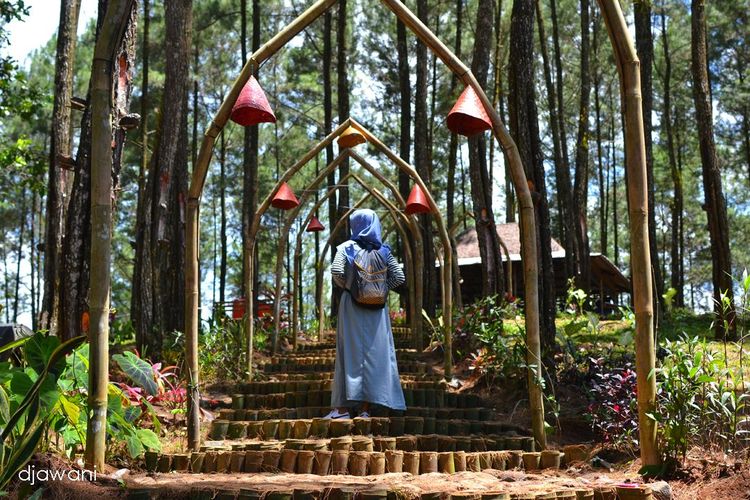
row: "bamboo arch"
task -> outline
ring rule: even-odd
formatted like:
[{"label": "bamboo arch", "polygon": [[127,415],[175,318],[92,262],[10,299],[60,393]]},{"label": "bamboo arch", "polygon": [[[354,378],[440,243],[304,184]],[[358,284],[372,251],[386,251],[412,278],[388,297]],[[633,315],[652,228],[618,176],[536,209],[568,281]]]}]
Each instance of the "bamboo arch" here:
[{"label": "bamboo arch", "polygon": [[[375,188],[372,187],[355,174],[350,175],[369,193],[367,194],[377,199],[386,208],[396,224],[400,224],[399,216],[406,218],[406,216],[399,211],[397,207]],[[330,247],[331,240],[343,228],[347,218],[356,208],[352,206],[337,222],[331,230],[320,257],[316,265],[317,269],[322,269],[327,251]],[[324,318],[322,303],[322,278],[316,282],[318,301],[317,305],[318,309],[318,335],[322,334]],[[405,239],[407,234],[402,226],[400,232]],[[408,250],[406,255],[411,254],[411,250]],[[408,280],[411,273],[406,273]],[[418,267],[415,264],[414,268]]]},{"label": "bamboo arch", "polygon": [[[287,181],[350,126],[360,131],[370,144],[392,161],[398,169],[407,174],[424,192],[431,209],[445,253],[445,262],[452,263],[451,241],[441,214],[437,205],[424,182],[413,167],[405,162],[364,127],[353,119],[349,118],[330,134],[313,147],[307,154],[284,173],[262,203],[255,214],[247,236],[246,265],[252,265],[255,241],[261,218],[270,205],[272,197],[283,183]],[[452,266],[441,266],[442,296],[443,311],[452,311]],[[347,148],[307,186],[315,187],[348,156],[364,166],[367,162],[351,150]],[[450,375],[452,366],[451,331],[451,316],[444,314],[445,372]],[[254,325],[250,317],[246,320],[248,361],[252,358],[252,340]],[[288,231],[291,226],[291,220],[296,217],[302,204],[299,205],[290,216],[284,231]],[[280,246],[277,257],[277,277],[280,272],[280,262],[284,248]],[[253,291],[252,274],[248,271],[246,289]],[[253,310],[253,293],[248,293],[248,312]],[[421,331],[421,315],[417,320],[417,330]],[[421,280],[422,266],[418,266],[418,279]],[[275,302],[277,321],[279,314],[278,304]],[[416,299],[421,306],[422,293]],[[415,342],[415,347],[420,348],[422,344]],[[418,317],[421,313],[421,308],[415,313]],[[252,370],[252,366],[248,366],[248,371]],[[422,337],[414,337],[420,341]],[[397,193],[395,185],[391,184]],[[278,324],[274,331],[278,331]],[[281,245],[285,244],[282,239]]]},{"label": "bamboo arch", "polygon": [[[656,437],[656,424],[645,415],[654,409],[656,396],[655,381],[650,374],[655,364],[650,257],[648,247],[645,145],[640,87],[640,63],[619,3],[615,0],[598,0],[614,51],[619,73],[625,114],[625,140],[629,188],[628,194],[631,238],[631,269],[636,319],[636,367],[638,378],[639,429],[642,461],[646,466],[660,463]],[[546,448],[543,400],[541,388],[541,364],[539,332],[538,274],[534,208],[518,149],[498,113],[470,70],[399,0],[380,0],[466,85],[472,87],[479,97],[492,123],[493,134],[505,153],[519,204],[526,310],[527,374],[533,433],[541,448]],[[199,305],[198,224],[198,209],[215,141],[228,119],[233,105],[250,75],[302,30],[332,6],[337,0],[318,0],[250,56],[205,133],[194,169],[188,195],[186,217],[186,280],[185,303],[186,353],[188,387],[188,447],[196,451],[200,445],[200,426],[198,350]],[[246,249],[245,261],[248,277],[253,275],[252,262]],[[247,295],[252,298],[252,277]],[[450,314],[446,314],[446,323],[450,324]]]},{"label": "bamboo arch", "polygon": [[[518,199],[521,225],[525,283],[528,381],[533,434],[542,449],[546,447],[543,400],[541,388],[541,362],[539,332],[538,274],[534,208],[519,152],[500,116],[470,70],[399,0],[381,0],[427,47],[432,50],[465,85],[472,87],[479,97],[492,123],[494,135],[506,154],[512,180]],[[244,85],[261,64],[272,56],[295,36],[333,5],[337,0],[318,0],[310,7],[251,55],[227,94],[204,136],[193,172],[188,194],[186,217],[186,280],[185,303],[186,357],[188,384],[188,447],[197,450],[200,446],[200,426],[198,350],[199,304],[198,281],[199,277],[198,260],[198,209],[216,137],[226,124],[232,107]],[[246,236],[245,259],[247,300],[252,301],[253,292],[253,261],[251,257],[254,241]],[[444,322],[446,332],[450,332],[452,310],[445,307],[452,303],[451,282],[444,286]],[[380,145],[386,150],[382,150],[397,166],[407,165],[369,133],[363,133],[371,144]],[[440,274],[452,274],[452,255],[448,255]],[[445,350],[451,353],[450,335],[445,335]],[[429,191],[422,186],[434,211],[434,200],[429,198]],[[450,244],[444,243],[444,248],[450,248]],[[248,334],[253,326],[250,320]],[[247,307],[248,312],[252,313],[252,307]],[[252,355],[252,344],[248,350]]]},{"label": "bamboo arch", "polygon": [[[412,332],[414,336],[414,347],[419,349],[421,345],[421,314],[417,315],[415,311],[421,311],[422,297],[422,270],[421,253],[413,255],[409,240],[404,236],[404,248],[406,261],[411,263],[407,269],[407,273],[414,273],[414,279],[409,281],[410,298],[409,303]],[[405,207],[405,202],[394,183],[352,150],[349,150],[349,155],[378,180],[386,186],[396,199],[401,207]],[[295,280],[293,282],[295,287],[293,301],[293,326],[294,344],[296,348],[298,315],[299,308],[297,304],[298,298],[297,281],[300,271],[296,270]],[[421,248],[421,231],[419,231],[414,216],[404,216],[413,236],[415,248]],[[300,227],[307,227],[313,216],[322,205],[340,186],[336,186],[327,193],[324,197],[317,201]],[[296,268],[301,250],[302,232],[296,234],[294,261]],[[319,277],[316,273],[316,291]],[[319,274],[321,268],[315,268]]]}]

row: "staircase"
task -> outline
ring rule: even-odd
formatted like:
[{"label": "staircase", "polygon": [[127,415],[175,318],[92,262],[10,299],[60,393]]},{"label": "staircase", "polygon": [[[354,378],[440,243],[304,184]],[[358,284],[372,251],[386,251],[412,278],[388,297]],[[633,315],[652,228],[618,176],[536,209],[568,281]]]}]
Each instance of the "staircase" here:
[{"label": "staircase", "polygon": [[[301,344],[296,352],[278,355],[257,368],[269,380],[237,384],[230,408],[219,410],[200,451],[187,454],[147,454],[145,468],[156,477],[168,477],[160,473],[177,472],[183,485],[194,477],[196,486],[187,490],[185,498],[207,498],[289,500],[370,500],[415,497],[393,481],[409,482],[423,476],[427,482],[427,493],[423,488],[415,495],[427,500],[578,499],[619,499],[616,487],[609,485],[583,487],[543,478],[535,481],[529,474],[558,470],[566,455],[556,450],[538,452],[528,430],[506,423],[476,395],[451,393],[438,374],[433,374],[423,355],[410,348],[411,333],[408,328],[393,328],[407,411],[398,412],[376,407],[371,408],[372,417],[334,420],[320,418],[329,412],[335,355],[335,332],[329,332],[323,341]],[[497,481],[490,491],[484,486],[480,494],[458,491],[450,483],[483,471],[505,472],[524,478],[525,486]],[[130,485],[128,498],[158,498],[161,490]],[[204,488],[206,481],[229,474],[234,479],[224,488]],[[273,484],[257,483],[273,478]],[[167,498],[176,498],[173,490]]]}]

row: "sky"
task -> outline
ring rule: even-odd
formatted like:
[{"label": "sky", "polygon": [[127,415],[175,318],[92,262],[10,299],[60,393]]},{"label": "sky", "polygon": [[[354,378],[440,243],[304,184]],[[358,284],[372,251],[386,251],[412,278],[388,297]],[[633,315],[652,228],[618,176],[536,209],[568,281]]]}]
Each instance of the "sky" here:
[{"label": "sky", "polygon": [[[25,17],[23,21],[13,21],[7,25],[9,33],[10,46],[4,49],[3,52],[10,55],[24,66],[28,63],[27,57],[31,52],[45,44],[56,32],[59,22],[59,3],[52,0],[24,0],[29,9],[29,15]],[[79,36],[85,30],[88,20],[96,16],[97,10],[97,0],[82,0],[78,30]]]}]

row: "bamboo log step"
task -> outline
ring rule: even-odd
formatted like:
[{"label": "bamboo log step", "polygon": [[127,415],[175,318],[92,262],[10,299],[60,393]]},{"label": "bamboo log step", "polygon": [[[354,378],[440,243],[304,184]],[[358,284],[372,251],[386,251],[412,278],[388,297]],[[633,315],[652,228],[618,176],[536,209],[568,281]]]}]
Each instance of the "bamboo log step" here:
[{"label": "bamboo log step", "polygon": [[[416,417],[372,417],[370,418],[338,419],[334,420],[319,418],[286,418],[255,420],[227,420],[220,418],[211,422],[209,437],[213,440],[259,438],[268,440],[294,438],[301,439],[312,437],[338,437],[354,435],[372,435],[378,437],[400,437],[406,435],[423,435],[436,434],[465,437],[475,435],[504,435],[510,432],[517,432],[517,427],[498,421],[460,420],[438,420],[434,418]],[[509,441],[501,446],[512,449],[526,449],[533,452],[533,439],[527,436],[505,437]]]},{"label": "bamboo log step", "polygon": [[[180,482],[178,493],[173,493],[168,486],[149,487],[129,486],[126,491],[128,500],[147,500],[165,498],[186,498],[201,500],[335,500],[399,500],[404,498],[404,490],[391,482],[381,485],[357,482],[346,484],[343,476],[337,476],[334,485],[329,481],[315,486],[305,482],[303,487],[291,484],[287,490],[280,483],[272,487],[249,484],[229,484],[222,488],[206,485],[212,476],[203,477],[204,472],[192,474],[198,480],[192,484]],[[579,486],[574,488],[553,483],[546,479],[531,478],[515,484],[504,483],[492,492],[485,489],[455,491],[454,487],[442,492],[438,486],[433,490],[414,493],[414,499],[425,500],[584,500],[626,498],[651,499],[652,493],[648,486],[630,487],[614,486],[610,484]],[[307,457],[297,455],[297,469],[305,470]],[[386,456],[386,468],[394,463],[392,456],[390,465]],[[466,479],[470,472],[463,472],[462,479]],[[332,475],[330,468],[327,473],[318,475]],[[312,465],[314,474],[316,462]]]},{"label": "bamboo log step", "polygon": [[[361,435],[344,436],[325,438],[306,436],[314,432],[327,435],[327,428],[310,431],[309,422],[300,425],[294,421],[294,425],[278,426],[277,434],[278,440],[266,440],[262,437],[253,438],[228,436],[224,439],[206,442],[200,451],[215,450],[245,450],[288,449],[322,451],[377,451],[384,452],[389,450],[446,452],[451,451],[477,452],[484,451],[510,451],[533,452],[535,447],[534,438],[511,433],[492,435],[450,436],[433,434],[429,435],[411,435],[395,437],[376,437]],[[555,458],[545,451],[546,455],[540,455],[540,465],[544,459],[544,468],[559,467],[559,463],[550,465],[550,460]],[[230,432],[236,431],[238,427],[229,427]]]},{"label": "bamboo log step", "polygon": [[[219,450],[207,449],[207,451],[178,454],[165,454],[159,455],[149,452],[145,460],[145,469],[150,472],[233,473],[284,473],[299,474],[371,476],[389,473],[408,473],[414,475],[433,473],[479,472],[491,469],[498,470],[521,469],[526,465],[525,453],[520,451],[446,452],[388,450],[384,452],[369,451],[272,449],[258,450]],[[570,500],[577,498],[573,495]]]},{"label": "bamboo log step", "polygon": [[[297,374],[328,372],[332,375],[334,370],[334,361],[306,365],[298,364],[293,364],[289,365],[283,364],[258,364],[259,369],[267,375],[282,373],[299,373]],[[414,361],[407,361],[398,363],[399,373],[418,375],[426,375],[429,371],[429,366],[427,363]]]},{"label": "bamboo log step", "polygon": [[[282,373],[266,374],[265,376],[271,377],[276,381],[301,381],[324,380],[333,380],[333,373],[329,372],[319,373],[311,372],[309,373]],[[442,376],[436,373],[416,374],[408,374],[400,373],[400,378],[402,382],[407,381],[439,381],[444,380]]]},{"label": "bamboo log step", "polygon": [[[272,367],[278,366],[282,372],[285,368],[289,371],[302,371],[306,367],[315,365],[316,366],[323,365],[333,367],[336,359],[335,354],[331,355],[301,356],[294,356],[290,357],[284,356],[274,356],[270,361],[264,362],[256,363],[257,368],[269,371],[268,367]],[[419,360],[417,355],[410,353],[396,355],[400,370],[403,366],[428,365]]]},{"label": "bamboo log step", "polygon": [[[253,394],[260,395],[299,391],[316,390],[330,390],[332,386],[332,380],[300,380],[278,381],[266,381],[238,383],[232,392],[235,394]],[[416,381],[402,380],[402,388],[407,389],[439,389],[445,387],[445,382],[428,380],[424,381]]]},{"label": "bamboo log step", "polygon": [[[296,350],[298,352],[304,352],[335,349],[337,343],[333,340],[326,340],[318,342],[302,343],[298,344]],[[413,342],[411,338],[403,335],[394,336],[394,346],[398,349],[407,349],[413,347]]]},{"label": "bamboo log step", "polygon": [[[232,409],[268,409],[316,406],[323,406],[329,404],[331,400],[331,390],[309,390],[292,391],[268,394],[232,394]],[[420,408],[454,408],[469,409],[480,406],[482,402],[478,396],[470,394],[460,394],[448,393],[441,389],[412,389],[404,388],[403,392],[407,408],[415,407]],[[479,415],[467,418],[478,419]]]},{"label": "bamboo log step", "polygon": [[[272,358],[285,358],[290,359],[311,356],[330,356],[334,357],[336,352],[335,347],[330,349],[323,349],[312,352],[303,352],[295,351],[271,356]],[[412,356],[417,357],[422,355],[422,353],[415,349],[411,348],[401,348],[396,350],[397,356],[405,356],[407,357]]]},{"label": "bamboo log step", "polygon": [[[382,407],[372,407],[371,412],[372,417],[413,417],[432,418],[438,420],[477,420],[482,421],[497,420],[498,415],[496,411],[490,408],[483,407],[469,408],[441,408],[409,407],[403,412]],[[270,409],[219,409],[217,418],[225,420],[246,420],[251,421],[273,419],[317,418],[326,415],[330,410],[330,406],[312,406],[308,407],[297,407]],[[526,429],[513,427],[517,432],[528,433]]]}]

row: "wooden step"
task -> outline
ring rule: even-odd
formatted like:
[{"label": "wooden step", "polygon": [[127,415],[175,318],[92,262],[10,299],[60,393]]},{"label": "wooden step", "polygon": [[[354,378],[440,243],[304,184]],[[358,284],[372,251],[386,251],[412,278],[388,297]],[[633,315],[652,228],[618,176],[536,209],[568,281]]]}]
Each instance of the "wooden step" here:
[{"label": "wooden step", "polygon": [[[432,417],[379,417],[330,420],[318,417],[310,418],[289,418],[290,414],[279,414],[279,418],[258,418],[261,412],[247,412],[243,414],[233,413],[229,419],[220,418],[211,422],[209,436],[215,440],[221,440],[229,436],[238,439],[246,437],[253,438],[275,439],[280,435],[284,438],[290,437],[287,433],[288,429],[296,429],[295,436],[299,438],[315,436],[320,437],[337,437],[349,435],[370,435],[389,437],[399,437],[405,435],[440,434],[454,436],[489,435],[499,435],[509,432],[517,432],[519,428],[501,421],[454,419],[445,420]],[[238,420],[240,414],[247,418],[257,417],[256,420]],[[297,408],[289,411],[298,412]],[[283,429],[279,435],[279,427]]]},{"label": "wooden step", "polygon": [[[433,418],[437,420],[493,420],[497,418],[497,412],[490,408],[481,407],[471,408],[441,408],[409,407],[404,411],[393,410],[383,407],[371,407],[371,417],[412,417]],[[297,418],[318,418],[327,414],[330,410],[330,406],[309,406],[289,407],[273,409],[250,409],[238,408],[218,410],[217,417],[226,420],[262,420],[284,418],[292,419]]]},{"label": "wooden step", "polygon": [[[384,451],[392,450],[411,451],[436,451],[440,452],[453,451],[475,452],[484,451],[535,451],[534,438],[527,436],[520,436],[513,432],[500,434],[485,435],[451,436],[435,434],[392,436],[372,436],[357,434],[334,437],[310,437],[310,422],[294,421],[285,426],[280,422],[275,436],[279,439],[269,440],[262,436],[254,437],[242,436],[240,425],[230,425],[227,429],[228,434],[221,438],[216,426],[216,439],[205,442],[203,448],[219,448],[253,450],[278,449],[306,449],[310,450]],[[322,426],[317,432],[327,433],[328,429]],[[266,427],[275,427],[275,424]]]},{"label": "wooden step", "polygon": [[[264,374],[258,373],[259,377],[261,375],[271,378],[271,377],[277,381],[302,381],[325,380],[330,380],[333,378],[333,374],[328,372],[322,373],[317,373],[311,372],[309,373],[284,373]],[[439,381],[444,379],[441,375],[434,373],[418,374],[400,373],[400,377],[402,381]]]},{"label": "wooden step", "polygon": [[[384,452],[368,451],[271,449],[259,450],[233,449],[208,449],[202,452],[175,454],[147,455],[144,466],[148,472],[230,473],[235,474],[279,473],[300,474],[371,476],[389,473],[408,473],[414,475],[433,473],[451,474],[467,471],[525,469],[530,472],[540,470],[541,453],[516,451],[452,452],[407,452],[399,450],[389,450]],[[547,453],[552,460],[547,460],[548,470],[559,468],[561,452]],[[570,500],[577,498],[574,493]]]},{"label": "wooden step", "polygon": [[[331,400],[331,389],[320,390],[307,389],[296,391],[288,391],[280,393],[263,394],[237,393],[232,395],[232,409],[268,409],[316,406],[326,406]],[[482,400],[477,395],[449,393],[440,388],[420,389],[402,388],[407,408],[415,407],[420,408],[455,408],[470,409],[482,406]],[[326,382],[325,387],[331,387],[330,383]]]},{"label": "wooden step", "polygon": [[[312,390],[330,390],[332,383],[332,379],[326,380],[300,380],[245,382],[238,383],[235,387],[227,392],[238,394],[271,394],[283,392],[288,392]],[[445,381],[429,380],[422,381],[420,380],[402,380],[401,386],[405,389],[438,389],[446,387]]]}]

